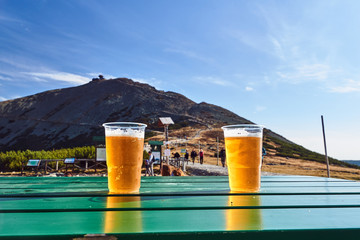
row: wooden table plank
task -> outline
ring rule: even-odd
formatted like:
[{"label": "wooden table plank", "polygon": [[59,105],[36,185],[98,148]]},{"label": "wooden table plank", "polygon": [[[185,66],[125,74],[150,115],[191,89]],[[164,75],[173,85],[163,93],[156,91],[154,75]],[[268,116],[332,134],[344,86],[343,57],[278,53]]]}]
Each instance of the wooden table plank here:
[{"label": "wooden table plank", "polygon": [[[98,182],[107,183],[107,177],[101,177],[95,176],[93,177],[0,177],[0,184],[11,184],[30,183],[34,184],[53,183],[100,183]],[[141,182],[164,182],[168,183],[175,182],[177,183],[186,182],[196,183],[201,182],[228,182],[228,176],[202,176],[180,177],[162,177],[156,176],[154,177],[142,177]],[[262,183],[267,182],[356,182],[351,180],[340,179],[320,177],[302,176],[263,176],[261,179]]]},{"label": "wooden table plank", "polygon": [[[63,183],[57,182],[52,183],[48,182],[43,184],[39,183],[35,184],[31,183],[11,184],[9,187],[9,184],[0,183],[0,189],[40,189],[63,188],[61,189],[78,188],[88,189],[95,188],[107,188],[107,182],[67,182]],[[141,185],[142,188],[221,188],[228,189],[228,182],[195,182],[197,183],[191,182],[142,182]],[[285,182],[281,181],[279,182],[263,182],[261,185],[262,188],[281,187],[351,187],[355,186],[356,187],[360,186],[360,182]]]},{"label": "wooden table plank", "polygon": [[[17,189],[18,188],[10,189],[0,189],[0,194],[2,197],[31,196],[69,196],[67,197],[76,196],[109,196],[108,191],[106,187],[82,188],[73,187],[71,188],[43,188],[37,189],[33,188]],[[259,193],[254,193],[250,195],[284,195],[325,194],[360,194],[360,188],[355,186],[344,187],[340,186],[336,187],[322,186],[307,187],[303,186],[296,187],[290,186],[285,187],[269,186],[267,187],[262,187]],[[164,196],[179,195],[222,195],[228,195],[230,191],[228,187],[224,186],[215,186],[193,187],[183,187],[179,188],[175,187],[169,188],[165,188],[142,187],[140,190],[140,195],[147,196],[148,195]],[[139,195],[139,194],[132,194],[135,195]]]},{"label": "wooden table plank", "polygon": [[187,210],[192,209],[215,209],[238,208],[304,208],[313,207],[324,208],[347,207],[360,207],[360,195],[295,195],[284,197],[280,195],[236,196],[238,195],[222,196],[200,196],[157,197],[153,196],[119,197],[67,197],[45,198],[0,198],[0,212],[38,212],[47,211],[51,212],[62,211],[95,211],[118,210],[122,208],[129,210],[177,209],[183,209]]},{"label": "wooden table plank", "polygon": [[[242,232],[261,231],[267,231],[269,239],[272,237],[269,231],[281,231],[283,232],[297,230],[350,229],[359,229],[360,215],[360,208],[330,209],[319,209],[309,208],[307,209],[244,209],[222,210],[202,210],[180,211],[173,210],[155,211],[122,211],[100,212],[78,212],[32,213],[0,213],[0,237],[6,237],[11,236],[15,237],[63,235],[71,235],[76,236],[88,234],[99,234],[103,233],[119,235],[133,233],[138,233],[141,240],[142,234],[151,233],[163,234],[170,233],[180,233],[223,232],[229,232],[238,231]],[[19,231],[19,223],[21,223],[21,231]]]}]

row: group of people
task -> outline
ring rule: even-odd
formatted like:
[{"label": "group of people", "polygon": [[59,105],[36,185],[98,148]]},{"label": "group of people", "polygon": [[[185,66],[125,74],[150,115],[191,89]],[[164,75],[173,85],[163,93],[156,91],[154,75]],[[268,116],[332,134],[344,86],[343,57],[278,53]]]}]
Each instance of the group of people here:
[{"label": "group of people", "polygon": [[[153,155],[152,151],[149,151],[149,158],[145,160],[145,168],[146,166],[145,176],[154,176],[154,173],[153,166],[156,160],[154,155]],[[199,163],[202,164],[204,163],[204,153],[203,149],[200,149],[198,154],[194,149],[193,149],[190,154],[191,159],[193,163],[193,165],[195,164],[195,160],[198,155],[199,157]],[[225,149],[221,149],[220,153],[219,154],[220,160],[221,158],[222,167],[225,167],[226,156]],[[189,160],[189,154],[187,150],[185,151],[184,157],[186,161]],[[174,155],[174,158],[180,158],[180,155],[177,151]]]},{"label": "group of people", "polygon": [[197,152],[193,149],[191,152],[190,156],[194,165],[195,161],[195,158],[199,155],[199,160],[200,164],[203,164],[204,160],[204,153],[203,149],[200,149],[199,154]]},{"label": "group of people", "polygon": [[[203,149],[200,149],[199,154],[193,149],[190,154],[190,156],[194,165],[195,161],[195,160],[198,155],[199,155],[199,160],[200,164],[203,164],[204,160],[204,153]],[[189,159],[189,153],[186,149],[185,152],[184,157],[185,161],[188,161]],[[176,159],[180,158],[180,154],[177,152],[173,154],[173,157]]]},{"label": "group of people", "polygon": [[[196,157],[199,155],[199,160],[200,164],[203,164],[204,160],[204,151],[201,149],[200,148],[199,154],[193,149],[190,155],[192,160],[193,164],[194,165]],[[225,163],[226,157],[225,151],[223,148],[220,152],[219,156],[221,159],[222,166],[225,167]]]},{"label": "group of people", "polygon": [[[155,156],[153,155],[151,151],[149,151],[149,159],[145,160],[145,164],[146,168],[145,176],[149,175],[150,176],[154,176],[154,173],[153,166],[156,160],[155,161]],[[194,149],[193,149],[190,154],[191,159],[193,163],[193,165],[195,164],[195,160],[198,155],[199,155],[199,163],[202,164],[203,164],[204,160],[204,153],[203,149],[200,149],[198,154]],[[225,167],[226,157],[226,153],[224,148],[223,147],[219,153],[220,160],[221,158],[222,167]],[[189,154],[187,150],[186,151],[184,155],[185,160],[188,161],[189,159]],[[262,158],[266,155],[266,151],[264,147],[262,150]],[[174,155],[175,158],[180,158],[180,155],[177,151]]]},{"label": "group of people", "polygon": [[[195,164],[195,160],[198,155],[199,157],[199,163],[202,164],[204,163],[204,153],[203,149],[200,149],[198,154],[194,149],[193,149],[190,154],[191,159],[193,163],[193,165]],[[225,167],[225,162],[226,158],[225,149],[221,149],[219,156],[221,159],[222,166]],[[187,150],[186,151],[184,157],[186,161],[189,159],[189,154]],[[176,152],[174,155],[175,158],[179,158],[180,157],[179,153]]]}]

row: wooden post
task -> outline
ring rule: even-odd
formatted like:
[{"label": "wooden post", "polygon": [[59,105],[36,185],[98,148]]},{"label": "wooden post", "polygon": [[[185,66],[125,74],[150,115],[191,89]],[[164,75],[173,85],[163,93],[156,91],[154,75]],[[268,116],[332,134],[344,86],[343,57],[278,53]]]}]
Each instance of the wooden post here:
[{"label": "wooden post", "polygon": [[[169,142],[168,137],[168,125],[165,124],[164,127],[165,136],[166,148],[168,148],[168,140]],[[169,165],[169,158],[170,157],[166,156],[166,164]]]},{"label": "wooden post", "polygon": [[326,144],[325,131],[324,124],[323,115],[321,115],[322,126],[323,134],[324,145],[325,151],[325,156],[327,167],[327,175],[329,179],[330,177],[329,161],[329,159],[328,161],[327,150]]}]

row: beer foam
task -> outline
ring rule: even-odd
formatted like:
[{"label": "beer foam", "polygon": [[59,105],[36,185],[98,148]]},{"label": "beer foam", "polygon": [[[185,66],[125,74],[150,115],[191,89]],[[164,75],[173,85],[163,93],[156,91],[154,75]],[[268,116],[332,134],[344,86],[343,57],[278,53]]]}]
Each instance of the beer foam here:
[{"label": "beer foam", "polygon": [[221,128],[224,130],[224,134],[225,138],[230,137],[257,137],[261,138],[262,136],[262,126],[254,126],[242,127],[230,126],[226,126]]},{"label": "beer foam", "polygon": [[105,128],[105,134],[107,137],[110,136],[112,137],[117,136],[123,136],[139,138],[144,138],[145,128],[136,129],[128,128],[115,128],[117,129],[111,128]]},{"label": "beer foam", "polygon": [[103,125],[105,129],[105,134],[108,138],[108,136],[114,137],[112,136],[122,136],[140,138],[144,138],[145,128],[147,126],[146,124],[127,122],[113,122],[109,123],[104,123]]}]

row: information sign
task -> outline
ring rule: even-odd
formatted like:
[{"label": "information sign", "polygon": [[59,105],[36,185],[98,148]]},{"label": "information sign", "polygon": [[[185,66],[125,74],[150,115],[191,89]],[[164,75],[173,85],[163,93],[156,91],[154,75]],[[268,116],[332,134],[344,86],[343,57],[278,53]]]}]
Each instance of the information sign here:
[{"label": "information sign", "polygon": [[170,157],[171,154],[170,149],[166,149],[164,150],[164,154],[166,157]]},{"label": "information sign", "polygon": [[75,158],[65,158],[64,163],[67,164],[74,164],[75,160]]},{"label": "information sign", "polygon": [[96,161],[106,161],[106,148],[101,147],[97,147],[99,148],[96,148]]},{"label": "information sign", "polygon": [[27,166],[32,167],[38,167],[40,163],[40,160],[38,159],[30,159],[29,161],[28,159]]}]

